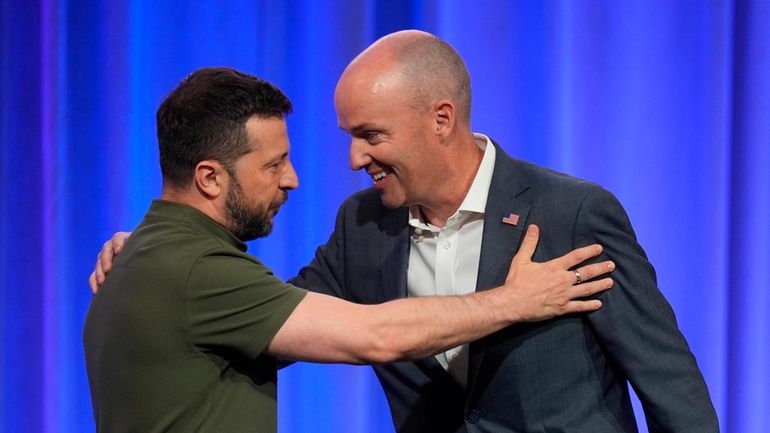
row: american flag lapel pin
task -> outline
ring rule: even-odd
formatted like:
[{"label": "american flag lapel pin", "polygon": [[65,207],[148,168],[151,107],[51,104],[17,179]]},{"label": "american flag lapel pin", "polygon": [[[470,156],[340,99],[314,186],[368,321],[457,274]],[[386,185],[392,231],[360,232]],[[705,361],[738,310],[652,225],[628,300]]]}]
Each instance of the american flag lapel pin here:
[{"label": "american flag lapel pin", "polygon": [[520,216],[519,215],[514,213],[510,213],[509,215],[503,217],[502,220],[503,223],[508,224],[513,226],[517,226],[519,221]]}]

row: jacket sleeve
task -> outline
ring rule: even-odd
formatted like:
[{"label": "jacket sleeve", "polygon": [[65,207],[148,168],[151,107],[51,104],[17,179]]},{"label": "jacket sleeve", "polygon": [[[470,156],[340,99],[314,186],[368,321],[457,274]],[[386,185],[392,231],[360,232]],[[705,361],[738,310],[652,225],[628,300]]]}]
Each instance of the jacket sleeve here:
[{"label": "jacket sleeve", "polygon": [[338,211],[334,229],[326,243],[317,248],[313,260],[299,271],[298,275],[290,279],[289,283],[313,292],[322,293],[344,299],[345,251],[345,219],[347,202],[342,204]]},{"label": "jacket sleeve", "polygon": [[655,272],[638,242],[626,213],[615,197],[600,187],[587,195],[580,208],[575,226],[574,245],[598,243],[604,246],[603,259],[611,259],[618,265],[612,275],[615,281],[614,288],[602,294],[603,308],[588,316],[589,323],[605,353],[627,377],[641,401],[650,432],[704,433],[719,432],[718,421],[703,378],[695,359],[677,325],[673,310],[657,286]]}]

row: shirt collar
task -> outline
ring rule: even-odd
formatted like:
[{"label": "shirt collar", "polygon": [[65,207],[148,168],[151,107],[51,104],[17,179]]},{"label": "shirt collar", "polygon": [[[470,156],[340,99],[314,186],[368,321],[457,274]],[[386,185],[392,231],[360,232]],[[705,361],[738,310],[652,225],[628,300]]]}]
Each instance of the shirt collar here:
[{"label": "shirt collar", "polygon": [[473,182],[465,198],[461,204],[458,210],[484,214],[496,158],[495,148],[490,139],[486,135],[476,133],[474,136],[475,142],[480,149],[484,150],[484,154]]},{"label": "shirt collar", "polygon": [[152,218],[173,219],[193,229],[200,233],[202,232],[219,239],[243,252],[247,251],[247,245],[239,239],[226,228],[198,210],[189,206],[183,204],[160,199],[153,200],[147,215],[148,218]]},{"label": "shirt collar", "polygon": [[[496,158],[496,153],[495,148],[489,137],[483,134],[477,133],[473,133],[474,139],[477,146],[485,152],[473,181],[469,190],[458,209],[456,213],[473,212],[480,214],[484,214]],[[422,229],[430,229],[431,227],[424,220],[422,213],[417,205],[413,205],[409,207],[409,224],[414,227]]]}]

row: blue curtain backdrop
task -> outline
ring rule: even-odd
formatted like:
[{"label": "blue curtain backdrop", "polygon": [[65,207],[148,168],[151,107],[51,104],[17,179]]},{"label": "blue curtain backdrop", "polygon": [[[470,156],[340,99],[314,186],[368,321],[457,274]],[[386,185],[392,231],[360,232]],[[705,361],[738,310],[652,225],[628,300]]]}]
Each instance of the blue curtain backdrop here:
[{"label": "blue curtain backdrop", "polygon": [[[288,125],[301,186],[278,217],[274,235],[251,244],[251,250],[284,277],[292,276],[330,232],[337,207],[347,195],[370,184],[365,175],[348,170],[346,137],[338,130],[331,100],[336,80],[348,61],[379,36],[404,28],[421,28],[445,38],[463,54],[473,77],[473,129],[492,135],[511,154],[597,182],[614,192],[625,205],[703,371],[725,433],[764,433],[770,423],[770,70],[770,2],[761,0],[541,1],[343,0],[186,2],[170,1],[3,0],[0,12],[0,177],[2,184],[0,204],[0,432],[80,432],[94,430],[82,352],[81,329],[91,296],[85,281],[101,243],[117,230],[134,228],[160,187],[153,115],[161,98],[186,74],[203,65],[228,65],[264,77],[279,85],[297,105]],[[280,373],[280,432],[392,432],[389,416],[379,385],[367,367],[296,365]]]}]

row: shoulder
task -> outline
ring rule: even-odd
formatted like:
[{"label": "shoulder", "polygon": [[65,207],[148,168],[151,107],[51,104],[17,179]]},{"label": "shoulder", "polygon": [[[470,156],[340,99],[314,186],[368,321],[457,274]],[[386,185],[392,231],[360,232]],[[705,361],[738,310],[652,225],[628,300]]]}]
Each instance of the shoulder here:
[{"label": "shoulder", "polygon": [[373,188],[368,188],[352,194],[345,200],[341,206],[341,208],[350,209],[363,209],[371,211],[381,211],[384,207],[380,199],[379,193]]},{"label": "shoulder", "polygon": [[507,154],[498,147],[498,155],[496,159],[494,178],[499,182],[519,183],[523,189],[527,189],[536,196],[549,195],[568,195],[572,197],[581,196],[611,194],[601,186],[593,182],[550,168],[512,157]]},{"label": "shoulder", "polygon": [[157,273],[174,274],[180,283],[183,275],[202,270],[215,278],[234,273],[232,268],[252,268],[255,264],[262,265],[255,257],[220,238],[201,230],[197,227],[178,220],[159,219],[146,220],[131,234],[124,250],[127,259],[150,266]]},{"label": "shoulder", "polygon": [[612,208],[620,205],[614,195],[603,187],[593,182],[570,175],[563,172],[509,156],[498,147],[495,169],[491,188],[501,191],[509,191],[512,196],[538,209],[543,209],[562,217],[566,214],[575,213],[586,207],[591,209],[609,204]]},{"label": "shoulder", "polygon": [[380,227],[383,222],[404,216],[408,213],[407,207],[402,207],[394,209],[389,208],[383,205],[379,193],[373,188],[369,188],[364,190],[354,193],[345,200],[340,207],[338,215],[338,222],[344,222],[353,224],[358,227],[372,225]]},{"label": "shoulder", "polygon": [[124,253],[119,256],[135,257],[157,257],[164,262],[170,261],[180,265],[185,262],[188,266],[201,255],[213,249],[221,248],[222,244],[215,238],[201,234],[188,225],[179,222],[157,219],[159,220],[145,220],[133,232],[126,242]]},{"label": "shoulder", "polygon": [[533,187],[541,189],[564,189],[572,191],[579,191],[588,193],[605,189],[595,183],[557,170],[514,158],[510,158],[512,166],[516,167],[523,175],[527,177]]},{"label": "shoulder", "polygon": [[225,243],[214,239],[214,242],[202,246],[190,268],[185,284],[186,289],[189,299],[196,299],[202,301],[217,299],[241,299],[241,305],[249,305],[255,302],[265,302],[270,299],[300,294],[305,292],[285,282],[274,274],[271,268],[262,263],[259,258]]}]

